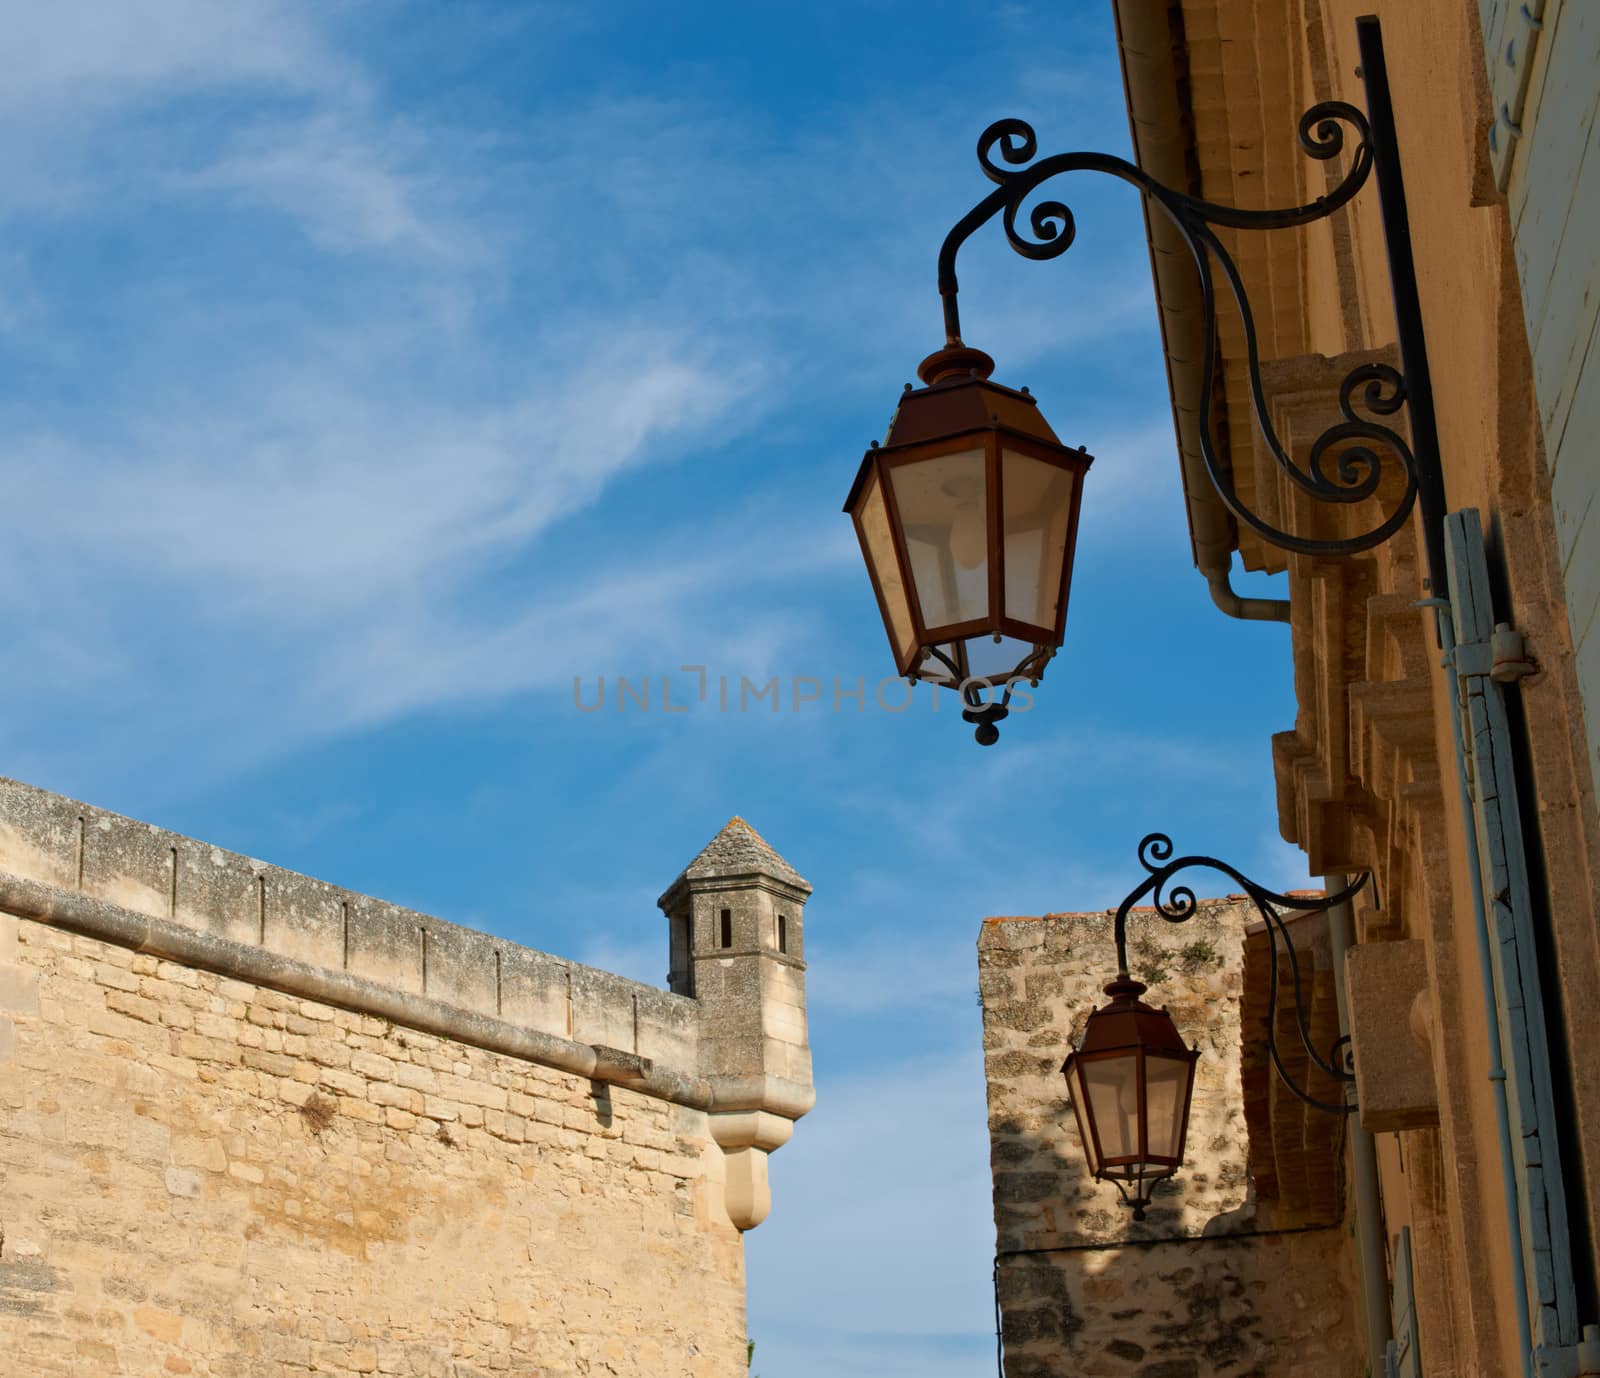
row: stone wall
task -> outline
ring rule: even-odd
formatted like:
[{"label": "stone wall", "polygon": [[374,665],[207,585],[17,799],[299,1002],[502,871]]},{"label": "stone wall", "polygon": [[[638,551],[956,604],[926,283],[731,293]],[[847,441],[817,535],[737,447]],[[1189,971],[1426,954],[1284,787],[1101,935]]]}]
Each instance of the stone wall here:
[{"label": "stone wall", "polygon": [[360,990],[359,1001],[371,1004],[380,988],[402,1001],[409,996],[513,1025],[531,1034],[618,1049],[692,1072],[697,1065],[698,1011],[691,1000],[424,914],[17,782],[0,778],[0,873],[170,924],[189,940],[189,955],[200,962],[207,946],[259,953],[263,975],[273,968],[340,974],[328,992]]},{"label": "stone wall", "polygon": [[740,1235],[719,1211],[703,1112],[143,955],[9,917],[17,969],[38,981],[12,993],[15,1048],[0,1073],[0,1330],[8,1375],[181,1373],[297,1378],[304,1374],[517,1375],[568,1373],[732,1378],[744,1369],[743,1278]]},{"label": "stone wall", "polygon": [[[745,1378],[743,1230],[766,1214],[765,1160],[811,1103],[800,962],[781,953],[801,1005],[782,1013],[805,1083],[747,1073],[748,1049],[714,1047],[701,1025],[724,1028],[730,1011],[537,953],[9,782],[0,782],[0,1373],[8,1377],[180,1374],[275,1378],[377,1373],[439,1378],[606,1376],[614,1378]],[[746,869],[723,868],[726,890],[782,884],[796,951],[807,885],[765,846]],[[758,1050],[769,1036],[758,1005],[749,1030]],[[757,965],[769,956],[753,951],[717,960]]]},{"label": "stone wall", "polygon": [[1347,1228],[1343,1219],[1305,1219],[1257,1198],[1252,1186],[1240,1069],[1240,1012],[1246,908],[1240,901],[1205,901],[1191,921],[1172,927],[1137,909],[1130,925],[1131,972],[1150,986],[1146,1001],[1169,1009],[1186,1039],[1200,1048],[1184,1169],[1157,1191],[1144,1223],[1135,1223],[1113,1186],[1089,1179],[1060,1068],[1115,968],[1111,915],[1104,913],[987,920],[978,944],[1002,1313],[1008,1378],[1052,1378],[1064,1372],[1149,1378],[1358,1378],[1364,1371]]}]

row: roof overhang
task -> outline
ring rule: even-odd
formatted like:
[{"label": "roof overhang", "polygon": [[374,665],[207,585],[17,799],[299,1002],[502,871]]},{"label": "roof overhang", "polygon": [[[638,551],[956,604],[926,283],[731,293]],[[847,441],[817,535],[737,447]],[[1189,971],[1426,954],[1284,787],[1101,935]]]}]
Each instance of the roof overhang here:
[{"label": "roof overhang", "polygon": [[[1308,178],[1294,134],[1303,92],[1295,55],[1305,39],[1289,32],[1290,7],[1257,7],[1226,0],[1112,0],[1136,163],[1166,186],[1227,204],[1254,207],[1295,204]],[[1286,567],[1283,553],[1240,529],[1211,484],[1199,446],[1206,326],[1193,255],[1180,233],[1147,203],[1143,206],[1195,565],[1210,579],[1227,575],[1235,549],[1246,568],[1275,572]],[[1301,289],[1305,248],[1303,235],[1292,232],[1266,234],[1219,229],[1218,236],[1237,260],[1251,295],[1264,360],[1298,355],[1307,349]],[[1219,324],[1219,362],[1211,392],[1217,453],[1241,498],[1249,503],[1255,486],[1253,429],[1241,329],[1225,301]],[[1229,84],[1227,70],[1250,74],[1252,80]]]}]

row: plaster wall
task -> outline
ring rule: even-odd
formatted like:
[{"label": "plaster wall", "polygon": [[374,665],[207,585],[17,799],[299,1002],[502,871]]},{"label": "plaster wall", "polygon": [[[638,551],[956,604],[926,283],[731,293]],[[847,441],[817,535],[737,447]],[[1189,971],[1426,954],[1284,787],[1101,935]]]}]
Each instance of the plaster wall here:
[{"label": "plaster wall", "polygon": [[1600,481],[1600,292],[1596,288],[1594,233],[1600,218],[1600,91],[1593,74],[1600,68],[1600,12],[1579,0],[1548,0],[1531,8],[1501,0],[1478,0],[1494,116],[1488,145],[1499,185],[1504,189],[1551,485],[1551,498],[1579,686],[1584,700],[1589,766],[1600,791]]},{"label": "plaster wall", "polygon": [[[1450,508],[1478,507],[1488,536],[1498,616],[1521,630],[1539,671],[1510,692],[1526,741],[1525,810],[1541,848],[1552,952],[1546,991],[1558,1040],[1575,1051],[1593,1043],[1600,1000],[1600,843],[1584,700],[1590,690],[1580,634],[1590,614],[1572,600],[1573,547],[1554,488],[1564,461],[1548,444],[1555,389],[1539,380],[1537,364],[1546,299],[1524,293],[1530,260],[1520,237],[1531,207],[1498,190],[1489,135],[1495,119],[1476,6],[1448,3],[1410,4],[1323,0],[1333,92],[1360,101],[1354,37],[1356,16],[1375,10],[1383,22]],[[1387,783],[1363,771],[1373,792],[1422,799],[1421,780],[1438,779],[1438,812],[1412,812],[1387,867],[1381,843],[1323,860],[1330,870],[1379,863],[1379,884],[1407,915],[1399,932],[1370,927],[1363,938],[1415,937],[1427,944],[1428,1004],[1437,1027],[1450,1033],[1431,1048],[1441,1127],[1379,1136],[1388,1232],[1411,1220],[1418,1287],[1433,1302],[1420,1322],[1425,1372],[1516,1372],[1522,1367],[1508,1299],[1514,1288],[1502,1197],[1498,1135],[1470,898],[1473,879],[1462,840],[1471,826],[1461,811],[1448,704],[1455,687],[1432,651],[1432,628],[1424,619],[1408,633],[1396,618],[1375,635],[1368,604],[1366,641],[1415,636],[1426,668],[1435,766],[1424,766],[1418,753]],[[1353,205],[1353,258],[1359,278],[1365,347],[1392,340],[1386,257],[1375,197]],[[1569,1182],[1594,1181],[1600,1156],[1600,1068],[1580,1056],[1562,1073],[1570,1093]],[[1582,266],[1549,242],[1543,272],[1566,266],[1569,316],[1598,293],[1590,244]],[[1400,558],[1378,561],[1378,589],[1412,597],[1420,582]],[[1582,1217],[1578,1247],[1592,1256],[1599,1193],[1571,1192],[1571,1210]],[[1368,659],[1361,679],[1398,678],[1409,653],[1396,646]],[[1338,320],[1313,316],[1322,339],[1348,338]],[[1307,274],[1335,275],[1332,263],[1311,261]],[[1593,468],[1577,456],[1567,480]],[[1539,216],[1567,219],[1558,206],[1546,204]],[[1584,82],[1592,103],[1592,68]]]}]

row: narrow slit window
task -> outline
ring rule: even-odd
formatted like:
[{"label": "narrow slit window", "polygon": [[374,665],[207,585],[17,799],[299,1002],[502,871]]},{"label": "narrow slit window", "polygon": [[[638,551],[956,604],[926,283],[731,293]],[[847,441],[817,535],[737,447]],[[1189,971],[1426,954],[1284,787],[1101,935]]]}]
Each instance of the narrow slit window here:
[{"label": "narrow slit window", "polygon": [[720,946],[725,949],[733,946],[731,910],[723,909],[720,914]]},{"label": "narrow slit window", "polygon": [[777,918],[776,929],[776,938],[777,948],[780,953],[787,953],[788,949],[787,936],[787,921],[785,915],[779,914]]}]

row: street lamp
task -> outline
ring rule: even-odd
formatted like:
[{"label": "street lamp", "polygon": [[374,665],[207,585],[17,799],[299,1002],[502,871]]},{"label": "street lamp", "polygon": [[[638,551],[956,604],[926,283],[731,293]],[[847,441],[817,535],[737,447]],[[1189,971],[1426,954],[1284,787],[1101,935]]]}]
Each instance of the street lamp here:
[{"label": "street lamp", "polygon": [[[976,152],[984,175],[997,185],[946,234],[937,262],[946,344],[919,367],[924,389],[907,387],[885,442],[868,450],[844,508],[853,519],[900,674],[960,689],[980,744],[994,743],[1014,679],[1036,681],[1062,641],[1083,476],[1090,456],[1061,446],[1030,396],[988,381],[994,362],[962,340],[955,261],[967,238],[998,215],[1011,248],[1032,261],[1057,258],[1074,242],[1074,215],[1061,200],[1040,200],[1026,212],[1026,234],[1017,223],[1039,186],[1064,173],[1097,171],[1131,184],[1173,225],[1194,259],[1205,318],[1198,424],[1200,456],[1218,496],[1236,520],[1273,546],[1310,556],[1341,556],[1373,548],[1393,536],[1420,505],[1430,585],[1437,596],[1447,588],[1443,548],[1444,488],[1393,114],[1377,20],[1357,21],[1369,112],[1336,100],[1316,104],[1298,122],[1300,147],[1314,160],[1334,160],[1355,133],[1349,169],[1334,188],[1305,205],[1244,211],[1173,190],[1122,157],[1079,151],[1040,158],[1034,129],[1017,118],[996,121],[981,134]],[[1359,365],[1338,388],[1339,417],[1297,459],[1283,443],[1268,418],[1253,313],[1237,265],[1215,230],[1265,231],[1302,226],[1329,217],[1360,192],[1370,176],[1375,180],[1389,260],[1402,371],[1382,364]],[[1255,420],[1267,454],[1293,485],[1315,502],[1347,505],[1378,501],[1378,515],[1356,534],[1336,539],[1299,536],[1250,510],[1218,457],[1213,433],[1219,285],[1225,285],[1240,317]],[[1384,419],[1407,409],[1411,443]],[[1006,683],[999,700],[985,700],[979,684]]]},{"label": "street lamp", "polygon": [[844,506],[854,523],[900,674],[959,691],[980,744],[993,744],[1015,680],[1037,682],[1062,639],[1084,476],[1092,457],[1062,445],[1025,388],[1019,392],[990,381],[992,358],[957,341],[926,359],[918,369],[924,388],[906,387],[882,446],[875,441],[866,453]]},{"label": "street lamp", "polygon": [[1172,858],[1173,844],[1164,834],[1150,834],[1139,843],[1138,856],[1148,874],[1120,904],[1114,919],[1117,977],[1104,988],[1112,1003],[1092,1011],[1079,1044],[1062,1065],[1091,1176],[1115,1184],[1137,1220],[1143,1220],[1155,1185],[1181,1167],[1198,1051],[1187,1047],[1170,1014],[1140,1000],[1147,987],[1129,976],[1126,925],[1131,909],[1149,896],[1159,918],[1180,924],[1195,915],[1198,901],[1189,886],[1164,887],[1179,871],[1199,867],[1216,871],[1239,883],[1264,923],[1270,946],[1268,1006],[1264,1021],[1265,1042],[1278,1077],[1293,1094],[1314,1108],[1343,1116],[1356,1107],[1314,1098],[1290,1078],[1277,1048],[1278,944],[1281,939],[1288,959],[1297,1029],[1309,1059],[1327,1075],[1346,1085],[1355,1079],[1344,1063],[1348,1040],[1342,1036],[1324,1056],[1312,1046],[1306,1015],[1298,960],[1282,912],[1324,912],[1347,902],[1369,882],[1366,872],[1340,892],[1316,898],[1275,893],[1214,858],[1195,855]]},{"label": "street lamp", "polygon": [[1148,988],[1122,971],[1105,989],[1113,1002],[1091,1013],[1079,1046],[1063,1064],[1089,1170],[1094,1178],[1115,1183],[1137,1220],[1142,1220],[1155,1183],[1175,1173],[1181,1165],[1198,1051],[1187,1047],[1167,1010],[1154,1009],[1139,998]]},{"label": "street lamp", "polygon": [[[869,449],[847,499],[900,673],[960,689],[980,744],[993,744],[1015,678],[1036,681],[1062,641],[1086,454],[1063,447],[1028,394],[991,383],[992,359],[962,341],[955,262],[962,244],[997,215],[1010,247],[1030,261],[1058,258],[1075,240],[1075,219],[1064,201],[1029,199],[1046,181],[1074,171],[1107,174],[1133,186],[1169,222],[1193,258],[1204,316],[1197,445],[1210,482],[1235,520],[1272,546],[1308,557],[1341,557],[1372,549],[1396,534],[1418,508],[1428,583],[1436,609],[1449,588],[1444,549],[1445,489],[1394,115],[1378,20],[1358,18],[1357,38],[1368,111],[1338,100],[1316,103],[1298,121],[1299,145],[1313,160],[1337,159],[1355,134],[1348,170],[1326,194],[1302,205],[1256,211],[1224,206],[1167,187],[1127,159],[1079,151],[1039,158],[1035,131],[1020,119],[997,120],[978,138],[977,159],[994,188],[948,231],[937,258],[946,345],[920,365],[921,391],[908,386],[884,444]],[[1167,879],[1186,866],[1208,867],[1234,879],[1256,906],[1272,944],[1266,1043],[1278,1076],[1296,1096],[1319,1109],[1343,1115],[1353,1107],[1313,1098],[1288,1077],[1275,1042],[1278,940],[1287,946],[1299,1033],[1313,1064],[1340,1083],[1350,1082],[1341,1038],[1325,1058],[1309,1044],[1296,957],[1279,910],[1326,911],[1348,900],[1369,878],[1318,901],[1276,894],[1212,857],[1171,858],[1171,840],[1151,833],[1138,850],[1148,875],[1116,911],[1117,972],[1108,1006],[1092,1012],[1080,1046],[1063,1064],[1092,1175],[1114,1182],[1141,1219],[1153,1186],[1181,1164],[1196,1057],[1167,1014],[1140,1001],[1144,988],[1128,974],[1125,929],[1129,908],[1152,891],[1158,916],[1179,923],[1193,914],[1197,900],[1186,886],[1161,894]],[[1270,420],[1254,317],[1239,269],[1216,229],[1259,232],[1304,226],[1331,216],[1354,198],[1371,178],[1388,257],[1400,367],[1358,365],[1338,385],[1336,419],[1297,456],[1283,442]],[[1251,510],[1217,454],[1213,413],[1217,378],[1219,285],[1238,313],[1253,414],[1263,450],[1292,486],[1311,501],[1355,508],[1354,534],[1332,539],[1298,534]],[[1006,680],[1001,698],[985,700],[975,682],[988,669]],[[1387,422],[1404,408],[1410,440]],[[1451,650],[1448,618],[1438,618],[1441,649]]]}]

